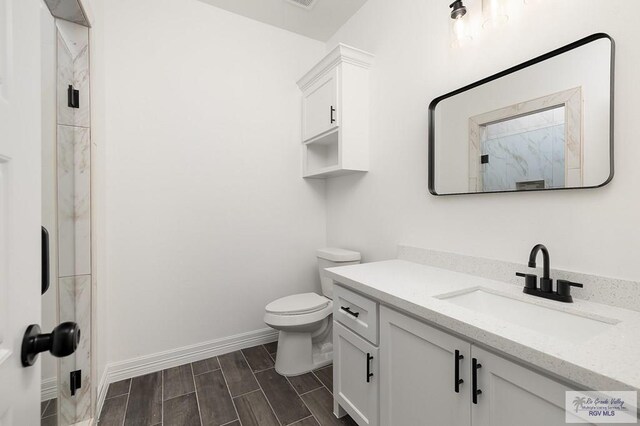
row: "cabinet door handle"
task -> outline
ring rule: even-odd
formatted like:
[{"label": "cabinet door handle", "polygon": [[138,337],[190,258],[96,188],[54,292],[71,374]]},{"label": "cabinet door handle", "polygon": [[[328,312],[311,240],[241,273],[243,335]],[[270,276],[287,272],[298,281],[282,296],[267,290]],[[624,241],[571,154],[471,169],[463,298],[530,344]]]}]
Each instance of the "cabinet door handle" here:
[{"label": "cabinet door handle", "polygon": [[333,106],[330,106],[330,123],[332,124],[336,121],[334,117],[334,112],[335,114],[336,110]]},{"label": "cabinet door handle", "polygon": [[355,312],[351,311],[350,307],[341,307],[340,309],[344,311],[348,314],[356,318],[358,318],[360,314],[359,312]]},{"label": "cabinet door handle", "polygon": [[472,400],[473,404],[477,404],[478,399],[478,395],[482,394],[482,390],[478,389],[477,370],[483,366],[476,360],[478,359],[474,358],[472,360]]},{"label": "cabinet door handle", "polygon": [[465,358],[463,357],[465,356],[461,355],[459,350],[455,350],[455,362],[454,366],[455,374],[454,389],[456,393],[459,393],[460,388],[460,384],[464,383],[464,379],[460,379],[460,361]]},{"label": "cabinet door handle", "polygon": [[371,371],[371,361],[373,360],[373,356],[369,353],[367,353],[367,359],[366,378],[366,382],[368,383],[370,382],[370,378],[373,377],[373,373]]}]

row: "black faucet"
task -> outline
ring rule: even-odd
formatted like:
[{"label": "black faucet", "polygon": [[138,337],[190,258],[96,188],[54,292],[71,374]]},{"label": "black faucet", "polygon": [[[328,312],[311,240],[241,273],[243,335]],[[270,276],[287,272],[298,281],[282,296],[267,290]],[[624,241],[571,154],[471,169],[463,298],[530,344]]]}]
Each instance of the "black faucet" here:
[{"label": "black faucet", "polygon": [[530,253],[528,265],[531,268],[537,268],[536,259],[538,254],[541,250],[543,254],[543,277],[540,278],[540,291],[548,293],[553,291],[552,287],[553,285],[553,281],[550,277],[550,258],[548,249],[542,244],[536,244]]},{"label": "black faucet", "polygon": [[565,280],[557,280],[557,291],[553,292],[553,281],[550,277],[550,258],[548,249],[542,244],[535,245],[530,253],[528,265],[531,268],[537,268],[536,259],[538,254],[541,250],[543,254],[543,277],[540,278],[540,286],[538,289],[537,280],[537,276],[533,274],[516,273],[517,276],[525,278],[525,286],[523,290],[524,293],[557,301],[568,303],[572,303],[573,301],[570,291],[572,287],[578,287],[582,288],[584,284],[575,283]]}]

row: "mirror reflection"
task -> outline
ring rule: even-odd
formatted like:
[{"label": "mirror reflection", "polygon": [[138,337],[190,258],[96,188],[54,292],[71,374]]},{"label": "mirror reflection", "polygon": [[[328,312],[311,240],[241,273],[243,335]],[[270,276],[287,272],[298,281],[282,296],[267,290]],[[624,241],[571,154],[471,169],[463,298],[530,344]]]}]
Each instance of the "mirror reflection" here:
[{"label": "mirror reflection", "polygon": [[479,83],[434,100],[430,109],[430,190],[434,195],[543,190],[595,187],[607,184],[613,174],[611,140],[612,119],[611,115],[613,42],[607,35],[595,35]]}]

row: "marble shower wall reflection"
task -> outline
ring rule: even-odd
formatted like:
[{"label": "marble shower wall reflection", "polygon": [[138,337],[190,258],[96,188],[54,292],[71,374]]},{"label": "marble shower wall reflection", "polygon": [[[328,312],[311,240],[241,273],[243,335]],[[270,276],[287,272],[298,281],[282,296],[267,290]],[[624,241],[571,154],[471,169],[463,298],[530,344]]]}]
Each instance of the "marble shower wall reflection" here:
[{"label": "marble shower wall reflection", "polygon": [[[58,424],[62,426],[70,425],[92,418],[91,335],[91,160],[89,90],[89,28],[61,20],[56,20],[57,36],[57,182],[59,273],[58,282],[60,322],[71,321],[78,323],[81,331],[81,339],[75,354],[59,360],[59,407]],[[72,396],[70,389],[70,373],[81,369],[82,386]],[[79,91],[79,108],[71,108],[68,103],[68,85]]]}]

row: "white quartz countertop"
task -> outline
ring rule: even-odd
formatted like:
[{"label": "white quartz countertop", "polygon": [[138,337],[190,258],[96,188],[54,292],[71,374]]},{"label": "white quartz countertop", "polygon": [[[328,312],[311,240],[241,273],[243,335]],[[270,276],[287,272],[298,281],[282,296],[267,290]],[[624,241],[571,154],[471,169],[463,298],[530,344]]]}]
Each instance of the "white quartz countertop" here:
[{"label": "white quartz countertop", "polygon": [[[591,390],[640,390],[640,312],[574,299],[574,303],[562,303],[524,294],[520,286],[401,260],[391,260],[327,269],[329,276],[342,285],[377,300],[387,306],[404,311],[471,341],[499,351],[545,371]],[[508,318],[500,319],[436,298],[438,296],[476,288],[483,288],[519,300],[591,318],[604,318],[620,321],[592,337],[588,333],[584,341],[572,342],[526,328],[509,322]]]}]

